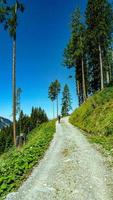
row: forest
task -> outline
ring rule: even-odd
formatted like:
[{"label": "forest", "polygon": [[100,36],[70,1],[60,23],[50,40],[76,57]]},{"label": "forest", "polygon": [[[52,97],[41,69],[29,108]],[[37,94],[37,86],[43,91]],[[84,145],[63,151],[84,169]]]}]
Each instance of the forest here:
[{"label": "forest", "polygon": [[79,105],[86,101],[89,96],[93,95],[96,91],[101,90],[105,87],[110,85],[113,81],[112,76],[113,78],[113,38],[112,40],[113,34],[113,8],[110,2],[105,0],[97,1],[88,0],[86,8],[85,13],[81,15],[80,8],[76,9],[72,16],[71,21],[71,33],[69,41],[64,51],[64,60],[63,62],[65,67],[70,68],[75,68],[75,75],[69,77],[75,76],[76,88],[78,96]]}]

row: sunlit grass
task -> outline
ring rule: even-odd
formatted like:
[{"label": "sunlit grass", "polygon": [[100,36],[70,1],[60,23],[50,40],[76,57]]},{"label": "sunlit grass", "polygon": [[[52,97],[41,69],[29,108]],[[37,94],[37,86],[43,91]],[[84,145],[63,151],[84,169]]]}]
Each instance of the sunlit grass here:
[{"label": "sunlit grass", "polygon": [[74,111],[70,118],[70,122],[74,125],[80,128],[88,133],[89,140],[95,143],[101,144],[105,149],[111,151],[113,148],[113,87],[109,87],[107,88],[106,88],[102,91],[96,93],[94,96],[90,97],[89,98],[82,106]]}]

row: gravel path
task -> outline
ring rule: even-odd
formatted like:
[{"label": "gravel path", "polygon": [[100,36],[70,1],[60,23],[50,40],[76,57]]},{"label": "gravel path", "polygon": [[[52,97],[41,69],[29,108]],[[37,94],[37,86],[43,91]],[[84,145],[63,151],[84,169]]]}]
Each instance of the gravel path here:
[{"label": "gravel path", "polygon": [[108,180],[109,172],[104,164],[104,160],[101,155],[101,154],[96,151],[81,132],[81,131],[74,127],[68,123],[68,117],[61,120],[61,124],[57,124],[57,128],[56,133],[48,151],[47,152],[44,158],[40,163],[39,166],[35,167],[32,174],[29,178],[20,188],[17,193],[13,193],[7,196],[7,200],[113,200],[113,196],[111,196],[111,187],[107,180]]}]

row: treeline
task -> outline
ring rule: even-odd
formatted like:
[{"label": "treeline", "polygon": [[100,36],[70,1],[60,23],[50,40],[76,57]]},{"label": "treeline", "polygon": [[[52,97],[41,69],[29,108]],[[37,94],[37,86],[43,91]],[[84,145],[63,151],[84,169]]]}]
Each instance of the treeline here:
[{"label": "treeline", "polygon": [[68,43],[64,51],[64,65],[68,68],[75,68],[75,74],[76,86],[78,97],[79,105],[86,101],[87,97],[93,94],[98,90],[101,90],[112,82],[113,68],[113,45],[112,41],[113,27],[113,9],[112,5],[109,1],[105,0],[95,0],[97,1],[88,0],[86,9],[85,14],[85,18],[81,17],[80,9],[79,8],[73,13],[71,21],[71,35]]},{"label": "treeline", "polygon": [[[39,107],[40,108],[37,108],[33,107],[31,112],[30,116],[27,115],[23,113],[23,111],[20,112],[19,118],[17,122],[16,123],[16,130],[17,136],[18,136],[23,133],[25,136],[27,140],[27,136],[29,132],[37,126],[39,126],[41,123],[49,121],[48,120],[48,118],[44,110]],[[0,154],[4,152],[5,151],[7,151],[13,144],[13,134],[12,136],[13,129],[13,125],[8,126],[10,127],[5,128],[0,131]]]},{"label": "treeline", "polygon": [[48,96],[51,101],[52,101],[53,105],[53,118],[55,118],[55,114],[54,103],[56,100],[57,114],[57,119],[60,114],[63,116],[68,116],[70,111],[72,110],[71,103],[72,103],[71,100],[71,96],[68,85],[66,83],[63,89],[62,96],[61,111],[59,111],[59,95],[61,91],[61,85],[59,81],[57,80],[56,80],[52,82],[51,83],[48,90]]}]

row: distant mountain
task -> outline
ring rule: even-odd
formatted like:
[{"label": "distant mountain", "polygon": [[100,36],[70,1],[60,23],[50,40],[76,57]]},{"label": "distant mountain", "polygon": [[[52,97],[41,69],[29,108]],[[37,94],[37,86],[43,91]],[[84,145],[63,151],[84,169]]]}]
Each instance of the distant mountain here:
[{"label": "distant mountain", "polygon": [[10,126],[12,123],[10,120],[2,117],[0,117],[0,129]]}]

